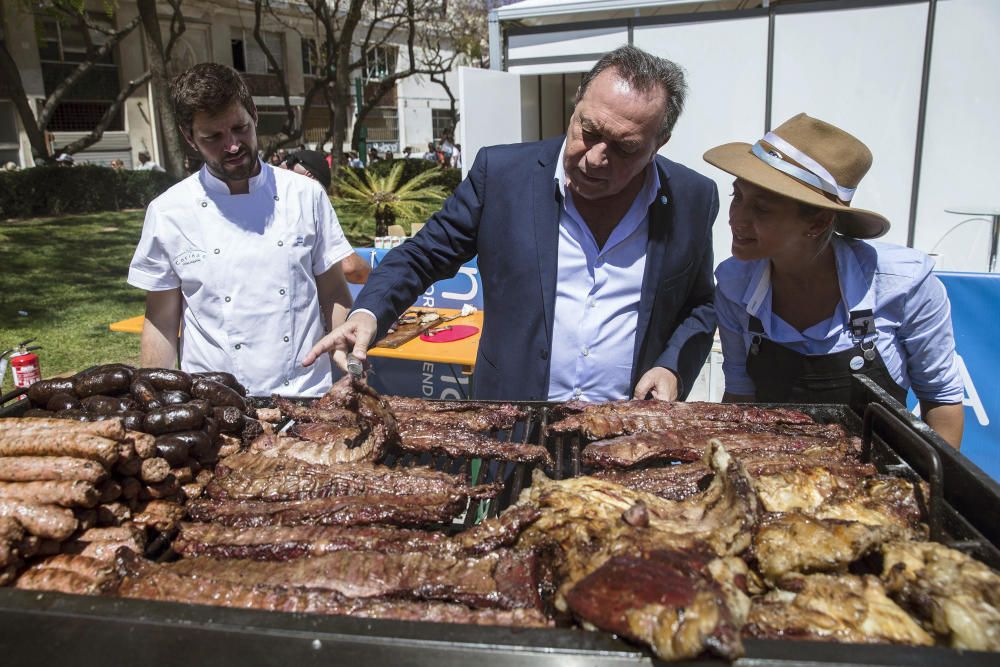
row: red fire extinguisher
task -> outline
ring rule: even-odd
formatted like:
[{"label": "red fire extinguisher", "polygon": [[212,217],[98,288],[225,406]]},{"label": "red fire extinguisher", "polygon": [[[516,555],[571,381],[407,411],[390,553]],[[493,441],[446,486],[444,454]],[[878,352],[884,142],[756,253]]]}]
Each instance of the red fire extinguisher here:
[{"label": "red fire extinguisher", "polygon": [[[22,342],[16,347],[0,355],[5,360],[8,354],[13,376],[13,383],[16,388],[24,388],[41,379],[39,356],[33,352],[42,346],[29,346],[36,339],[30,339]],[[7,363],[0,363],[0,368],[4,367]],[[22,400],[27,396],[21,395]]]}]

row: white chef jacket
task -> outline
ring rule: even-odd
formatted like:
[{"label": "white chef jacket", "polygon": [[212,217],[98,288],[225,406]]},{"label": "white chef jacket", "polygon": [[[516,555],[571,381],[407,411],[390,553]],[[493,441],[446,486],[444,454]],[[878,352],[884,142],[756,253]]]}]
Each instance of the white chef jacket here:
[{"label": "white chef jacket", "polygon": [[262,163],[260,174],[250,179],[248,195],[231,195],[226,184],[209,173],[205,167],[163,193],[148,206],[142,234],[129,269],[128,284],[151,292],[182,288],[183,314],[180,347],[181,368],[190,372],[215,370],[232,372],[252,395],[320,396],[332,384],[332,369],[328,355],[321,356],[314,365],[304,369],[300,361],[324,333],[315,278],[352,253],[326,193],[315,180]]}]

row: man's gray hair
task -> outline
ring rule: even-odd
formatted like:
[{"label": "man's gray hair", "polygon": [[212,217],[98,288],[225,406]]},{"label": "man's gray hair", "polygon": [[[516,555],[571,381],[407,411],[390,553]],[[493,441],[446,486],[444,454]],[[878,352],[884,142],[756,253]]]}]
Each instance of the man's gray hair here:
[{"label": "man's gray hair", "polygon": [[666,99],[666,109],[658,139],[662,141],[669,136],[683,109],[687,88],[683,69],[672,61],[652,55],[631,45],[625,45],[603,56],[582,79],[575,98],[575,103],[579,103],[593,79],[607,69],[614,69],[618,75],[634,89],[645,92],[658,85],[663,88]]}]

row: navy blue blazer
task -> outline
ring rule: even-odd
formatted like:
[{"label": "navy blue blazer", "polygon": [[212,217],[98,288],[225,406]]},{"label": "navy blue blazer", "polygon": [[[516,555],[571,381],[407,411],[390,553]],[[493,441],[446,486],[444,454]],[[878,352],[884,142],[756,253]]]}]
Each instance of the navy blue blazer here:
[{"label": "navy blue blazer", "polygon": [[[478,399],[543,400],[547,398],[557,271],[560,201],[554,175],[563,137],[546,141],[484,148],[478,154],[468,176],[419,233],[387,254],[369,278],[354,305],[376,314],[380,339],[397,318],[434,282],[454,275],[462,264],[477,255],[483,288],[484,324],[473,380],[473,396]],[[715,328],[712,229],[719,205],[715,182],[661,156],[655,157],[662,189],[650,209],[649,237],[636,332],[631,383],[633,388],[642,374],[656,365],[672,369],[680,375],[682,398],[688,392],[709,353]]]}]

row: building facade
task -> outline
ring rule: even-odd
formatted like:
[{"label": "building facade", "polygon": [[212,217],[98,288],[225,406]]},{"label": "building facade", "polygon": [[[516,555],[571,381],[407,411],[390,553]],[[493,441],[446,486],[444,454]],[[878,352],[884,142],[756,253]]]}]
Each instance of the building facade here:
[{"label": "building facade", "polygon": [[[277,77],[253,34],[255,20],[253,3],[236,0],[213,2],[186,0],[182,5],[185,29],[177,40],[168,63],[168,73],[174,75],[196,63],[208,61],[229,65],[244,73],[259,112],[258,133],[263,140],[279,131],[287,115]],[[10,50],[36,114],[47,97],[85,55],[87,38],[99,44],[103,35],[93,30],[86,38],[73,26],[67,26],[44,14],[31,12],[18,2],[0,3],[0,17]],[[286,76],[292,105],[305,130],[302,142],[315,148],[327,137],[331,111],[320,94],[307,109],[305,95],[315,79],[317,64],[316,51],[323,38],[308,10],[295,1],[273,4],[277,16],[266,16],[262,24],[264,40]],[[445,89],[422,74],[400,79],[365,120],[369,147],[398,154],[408,145],[416,156],[425,152],[427,143],[440,139],[443,131],[451,126],[450,101]],[[48,128],[53,146],[62,146],[90,132],[121,90],[148,69],[141,28],[134,29],[73,87],[57,108]],[[146,84],[132,92],[99,141],[75,156],[77,163],[107,164],[119,158],[129,167],[138,164],[137,153],[147,151],[162,164],[161,138],[150,84]],[[33,166],[31,147],[6,87],[0,84],[0,165],[11,162],[23,167]],[[403,35],[393,36],[366,52],[362,67],[351,75],[365,87],[375,86],[382,77],[408,66],[407,53]],[[119,1],[114,18],[108,17],[100,0],[93,0],[89,19],[119,30],[139,14],[135,2]],[[161,32],[165,42],[170,36],[170,14],[160,13]],[[333,111],[347,114],[349,142],[356,112],[353,101],[348,109]],[[445,76],[454,92],[458,89],[456,72]],[[169,6],[163,3],[161,12],[170,12]],[[354,59],[359,59],[360,50],[355,47]]]}]

